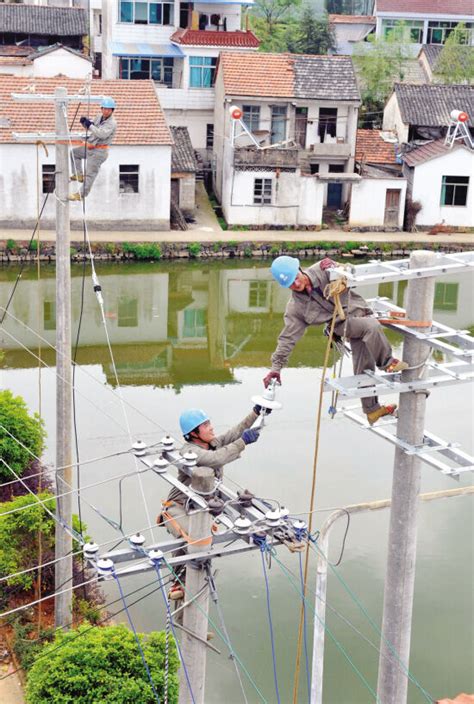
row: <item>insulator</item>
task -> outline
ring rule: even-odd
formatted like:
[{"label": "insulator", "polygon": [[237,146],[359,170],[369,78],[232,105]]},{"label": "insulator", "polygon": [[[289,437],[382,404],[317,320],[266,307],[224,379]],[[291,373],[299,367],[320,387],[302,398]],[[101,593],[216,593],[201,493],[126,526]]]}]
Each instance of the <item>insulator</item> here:
[{"label": "insulator", "polygon": [[157,562],[161,561],[162,560],[164,555],[162,551],[157,549],[153,549],[149,551],[148,556],[151,564],[153,565]]},{"label": "insulator", "polygon": [[109,577],[113,574],[114,564],[112,560],[108,558],[100,558],[96,564],[98,573],[100,576]]},{"label": "insulator", "polygon": [[184,462],[187,467],[191,467],[196,466],[197,462],[197,454],[191,451],[187,451],[183,455]]},{"label": "insulator", "polygon": [[83,549],[83,553],[85,558],[90,560],[91,559],[95,559],[96,556],[99,550],[99,545],[94,542],[89,542],[84,544]]},{"label": "insulator", "polygon": [[146,453],[147,444],[140,440],[139,440],[134,443],[132,447],[134,453],[136,457],[144,456]]},{"label": "insulator", "polygon": [[300,520],[297,520],[293,522],[293,529],[297,540],[301,540],[303,537],[307,529],[307,525],[304,521]]},{"label": "insulator", "polygon": [[174,447],[175,442],[173,438],[171,436],[167,435],[160,440],[161,445],[162,445],[164,450],[167,451],[171,451]]},{"label": "insulator", "polygon": [[281,506],[280,509],[281,518],[287,518],[289,515],[289,509],[283,506]]},{"label": "insulator", "polygon": [[129,542],[134,549],[137,549],[142,547],[145,542],[145,538],[142,534],[138,533],[128,538]]},{"label": "insulator", "polygon": [[236,492],[238,493],[239,501],[243,507],[250,507],[252,501],[255,497],[255,495],[251,493],[248,489],[245,489],[241,491]]},{"label": "insulator", "polygon": [[224,508],[224,501],[221,499],[216,497],[212,497],[208,502],[209,513],[214,516],[218,516],[223,512]]},{"label": "insulator", "polygon": [[281,523],[281,511],[277,509],[275,510],[268,511],[265,515],[266,522],[268,526],[272,527],[279,526]]},{"label": "insulator", "polygon": [[153,469],[158,473],[165,473],[167,470],[169,466],[169,462],[163,457],[158,457],[153,463]]},{"label": "insulator", "polygon": [[252,524],[250,520],[244,516],[241,516],[235,520],[233,528],[234,532],[240,534],[247,534],[250,530]]}]

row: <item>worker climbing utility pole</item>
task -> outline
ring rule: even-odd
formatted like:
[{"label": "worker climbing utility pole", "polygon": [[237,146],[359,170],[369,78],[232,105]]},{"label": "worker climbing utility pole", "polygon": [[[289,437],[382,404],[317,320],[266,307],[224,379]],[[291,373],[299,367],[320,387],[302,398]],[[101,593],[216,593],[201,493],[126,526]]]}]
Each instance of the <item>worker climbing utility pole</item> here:
[{"label": "worker climbing utility pole", "polygon": [[58,519],[55,530],[55,556],[56,560],[55,579],[55,591],[60,592],[55,598],[55,627],[64,627],[70,624],[72,612],[72,560],[72,539],[69,531],[64,530],[64,526],[72,526],[72,494],[68,492],[72,486],[72,455],[71,444],[72,422],[72,377],[71,354],[71,297],[70,258],[70,221],[68,197],[69,181],[69,168],[68,143],[65,137],[68,132],[67,117],[67,92],[65,88],[57,88],[55,92],[56,166],[56,290],[56,425],[56,485],[58,494],[56,512]]},{"label": "worker climbing utility pole", "polygon": [[[206,645],[208,629],[209,589],[206,572],[203,564],[197,565],[189,564],[186,568],[186,601],[193,600],[184,608],[183,621],[184,631],[181,643],[182,654],[189,681],[187,681],[183,666],[180,671],[179,704],[204,704],[205,700]],[[187,550],[189,554],[200,552],[209,548],[212,541],[211,535],[212,517],[208,511],[201,511],[190,514],[189,527],[189,534],[190,542]],[[212,492],[215,481],[214,469],[202,466],[193,467],[191,488],[202,495],[207,496]]]},{"label": "worker climbing utility pole", "polygon": [[[407,700],[408,675],[416,557],[417,522],[422,460],[415,454],[408,454],[401,446],[397,446],[395,452],[388,547],[387,569],[385,583],[377,694],[378,700],[384,704],[405,704]],[[397,427],[397,439],[414,447],[423,445],[425,415],[427,392],[414,391],[400,394],[399,415]],[[408,281],[406,313],[409,319],[417,321],[432,321],[435,279],[430,277]],[[402,383],[422,378],[426,370],[425,364],[430,351],[429,346],[408,335],[404,340],[403,358],[411,367],[402,373]],[[435,264],[435,253],[426,251],[414,251],[410,258],[410,268],[429,267]],[[420,328],[420,332],[428,332],[430,328]]]}]

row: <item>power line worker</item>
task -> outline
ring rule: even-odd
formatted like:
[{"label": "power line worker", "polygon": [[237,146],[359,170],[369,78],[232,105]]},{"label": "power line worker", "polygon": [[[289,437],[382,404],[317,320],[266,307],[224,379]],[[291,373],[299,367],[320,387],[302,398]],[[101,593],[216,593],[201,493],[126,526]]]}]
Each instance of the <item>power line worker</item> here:
[{"label": "power line worker", "polygon": [[[72,167],[74,172],[70,180],[83,183],[82,193],[76,193],[69,196],[69,201],[79,201],[88,195],[102,165],[108,157],[109,147],[113,140],[117,127],[113,114],[117,104],[113,98],[104,96],[101,105],[101,113],[93,121],[83,115],[79,121],[86,131],[85,143],[73,149],[71,153]],[[82,161],[86,161],[85,178],[83,168]]]},{"label": "power line worker", "polygon": [[[214,430],[208,415],[202,409],[190,409],[183,412],[179,418],[180,427],[186,442],[180,450],[181,454],[188,452],[194,452],[197,456],[196,465],[213,468],[216,479],[223,479],[223,466],[235,460],[239,459],[246,446],[257,441],[259,437],[259,429],[254,429],[250,427],[256,420],[261,410],[260,406],[255,406],[251,413],[246,416],[243,420],[225,433],[216,437]],[[187,496],[174,486],[168,496],[167,501],[163,502],[163,510],[157,522],[166,521],[166,528],[175,537],[181,537],[188,538],[189,518],[186,514]],[[171,589],[169,597],[175,600],[183,598],[184,592],[180,584],[176,582]],[[191,477],[183,471],[179,470],[178,475],[178,480],[187,486],[191,485]],[[176,555],[185,553],[183,551],[173,553]]]},{"label": "power line worker", "polygon": [[[285,366],[294,347],[309,325],[329,325],[334,313],[334,303],[326,299],[323,291],[330,281],[328,269],[338,265],[328,257],[304,270],[300,269],[300,262],[296,257],[280,256],[275,259],[271,266],[271,274],[282,287],[291,289],[292,294],[287,304],[284,316],[284,327],[279,336],[277,346],[271,358],[272,365],[271,370],[263,380],[266,388],[273,378],[281,383],[280,370]],[[345,321],[337,317],[333,333],[339,338],[346,337],[350,343],[352,354],[354,374],[362,374],[366,370],[374,370],[376,366],[388,372],[397,372],[407,368],[408,364],[393,357],[392,349],[384,334],[383,330],[364,298],[352,291],[346,290],[340,296],[340,301],[346,316]],[[374,423],[380,418],[386,415],[392,415],[396,409],[396,404],[380,405],[377,398],[373,396],[361,399],[363,410],[370,424]]]}]

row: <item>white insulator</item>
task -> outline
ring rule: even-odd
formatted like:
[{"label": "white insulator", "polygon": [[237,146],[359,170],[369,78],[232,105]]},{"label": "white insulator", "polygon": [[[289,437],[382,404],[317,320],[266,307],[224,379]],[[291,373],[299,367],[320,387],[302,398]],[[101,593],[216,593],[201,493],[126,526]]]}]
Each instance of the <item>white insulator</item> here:
[{"label": "white insulator", "polygon": [[275,526],[279,526],[281,523],[281,511],[277,509],[276,510],[272,510],[267,512],[265,516],[266,521],[268,526],[274,527]]},{"label": "white insulator", "polygon": [[252,524],[250,520],[244,516],[241,516],[235,520],[233,528],[234,532],[240,534],[247,534],[251,528]]},{"label": "white insulator", "polygon": [[112,576],[114,568],[114,564],[112,560],[108,558],[101,558],[96,563],[98,574],[101,576],[108,577]]},{"label": "white insulator", "polygon": [[153,549],[149,551],[148,555],[150,562],[150,564],[154,565],[154,563],[163,559],[164,555],[162,551],[158,549]]},{"label": "white insulator", "polygon": [[174,440],[171,436],[167,435],[162,438],[160,442],[165,450],[168,451],[172,450],[174,447],[175,442]]},{"label": "white insulator", "polygon": [[280,507],[281,518],[287,518],[289,515],[289,509],[283,506]]},{"label": "white insulator", "polygon": [[[263,408],[274,410],[278,410],[282,408],[282,404],[274,400],[274,392],[269,394],[267,389],[263,395],[252,396],[251,399],[253,403],[259,405]],[[270,397],[273,396],[273,398]]]},{"label": "white insulator", "polygon": [[298,531],[302,531],[307,529],[307,525],[304,521],[300,520],[297,520],[293,522],[293,528]]},{"label": "white insulator", "polygon": [[138,533],[129,538],[129,541],[131,545],[134,549],[137,549],[141,547],[145,542],[145,538],[142,534]]},{"label": "white insulator", "polygon": [[85,558],[88,559],[94,559],[96,556],[99,550],[99,545],[94,542],[89,542],[84,544],[83,549],[83,553]]},{"label": "white insulator", "polygon": [[191,451],[187,451],[183,455],[184,462],[187,467],[191,467],[196,466],[197,462],[197,454]]},{"label": "white insulator", "polygon": [[169,466],[169,462],[164,458],[162,457],[158,457],[153,463],[153,468],[156,472],[161,473],[165,473],[167,470]]},{"label": "white insulator", "polygon": [[145,455],[147,446],[143,441],[139,440],[134,443],[132,447],[134,454],[138,457]]}]

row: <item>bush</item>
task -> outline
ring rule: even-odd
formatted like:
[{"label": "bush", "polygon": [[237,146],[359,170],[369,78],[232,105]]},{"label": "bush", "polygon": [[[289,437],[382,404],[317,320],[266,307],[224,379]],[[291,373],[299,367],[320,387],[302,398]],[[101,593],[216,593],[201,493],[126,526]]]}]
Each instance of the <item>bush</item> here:
[{"label": "bush", "polygon": [[122,247],[124,253],[129,253],[133,254],[137,260],[159,260],[162,255],[161,249],[158,244],[150,243],[131,243],[125,242]]},{"label": "bush", "polygon": [[[14,397],[10,390],[2,390],[0,394],[0,456],[20,477],[33,459],[32,454],[39,456],[43,450],[45,434],[43,422],[37,414],[30,415],[25,402],[20,396]],[[15,478],[6,466],[0,462],[0,479],[4,482]],[[8,432],[12,434],[15,439],[9,436]],[[27,449],[23,448],[19,443],[23,444]]]},{"label": "bush", "polygon": [[[68,632],[58,632],[54,643],[46,645],[28,673],[26,701],[30,704],[91,704],[98,702],[102,704],[127,704],[132,701],[141,704],[152,704],[156,701],[133,635],[124,625],[91,628],[83,626]],[[163,702],[165,673],[165,633],[153,632],[147,635],[138,634],[153,681],[159,697]],[[176,704],[178,700],[178,660],[174,644],[170,638],[169,657],[168,704]]]},{"label": "bush", "polygon": [[196,242],[189,244],[187,248],[190,256],[194,258],[198,256],[201,252],[201,244]]},{"label": "bush", "polygon": [[16,251],[17,247],[16,242],[12,239],[8,239],[6,243],[6,250],[12,252]]}]

